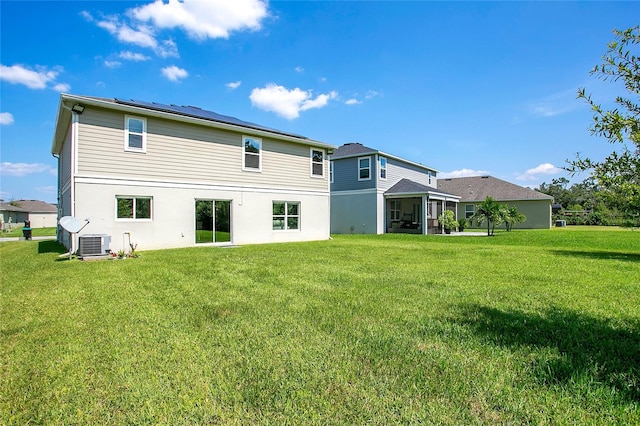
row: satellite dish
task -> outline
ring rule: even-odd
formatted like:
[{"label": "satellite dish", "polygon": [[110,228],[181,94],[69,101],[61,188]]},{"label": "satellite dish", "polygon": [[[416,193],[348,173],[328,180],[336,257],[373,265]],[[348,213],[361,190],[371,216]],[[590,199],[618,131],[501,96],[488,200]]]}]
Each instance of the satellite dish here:
[{"label": "satellite dish", "polygon": [[66,216],[59,219],[59,224],[67,231],[71,233],[77,233],[85,227],[89,223],[89,219],[85,219],[85,223],[83,223],[75,217],[71,216]]}]

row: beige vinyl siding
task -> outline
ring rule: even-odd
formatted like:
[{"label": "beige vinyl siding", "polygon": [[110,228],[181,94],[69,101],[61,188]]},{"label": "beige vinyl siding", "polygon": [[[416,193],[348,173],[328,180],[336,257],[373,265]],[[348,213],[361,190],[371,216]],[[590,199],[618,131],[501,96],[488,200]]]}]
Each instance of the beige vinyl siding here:
[{"label": "beige vinyl siding", "polygon": [[147,148],[146,153],[124,151],[124,113],[88,107],[80,117],[78,160],[78,173],[83,176],[93,176],[129,179],[140,179],[179,182],[288,188],[327,191],[327,179],[310,178],[310,154],[308,146],[262,137],[262,172],[242,171],[242,135],[251,135],[250,131],[237,133],[210,127],[158,119],[154,117],[137,116],[147,120]]}]

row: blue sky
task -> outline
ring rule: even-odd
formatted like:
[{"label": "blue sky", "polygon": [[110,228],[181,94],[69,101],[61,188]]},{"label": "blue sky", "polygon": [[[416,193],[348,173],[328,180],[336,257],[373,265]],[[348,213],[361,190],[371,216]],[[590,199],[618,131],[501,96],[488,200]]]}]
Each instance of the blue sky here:
[{"label": "blue sky", "polygon": [[592,112],[576,95],[578,87],[586,87],[596,101],[608,105],[622,92],[619,86],[592,78],[588,73],[600,60],[615,28],[623,29],[639,24],[640,2],[473,2],[265,1],[254,0],[214,1],[45,1],[1,1],[0,6],[1,31],[0,76],[1,198],[56,201],[56,160],[49,154],[60,93],[141,100],[195,106],[336,145],[357,142],[440,170],[440,177],[487,174],[531,188],[568,174],[559,169],[577,153],[600,160],[613,148],[589,134]]}]

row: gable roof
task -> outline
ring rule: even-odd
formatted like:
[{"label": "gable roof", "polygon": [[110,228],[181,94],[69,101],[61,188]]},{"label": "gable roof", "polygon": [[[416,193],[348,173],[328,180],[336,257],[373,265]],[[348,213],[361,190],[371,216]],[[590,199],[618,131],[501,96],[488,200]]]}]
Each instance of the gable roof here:
[{"label": "gable roof", "polygon": [[336,149],[331,156],[332,159],[336,159],[356,156],[370,154],[378,153],[379,151],[365,146],[360,143],[345,143]]},{"label": "gable roof", "polygon": [[72,115],[70,108],[77,104],[121,111],[125,113],[152,116],[167,120],[172,120],[208,126],[232,131],[249,133],[253,135],[269,137],[281,140],[332,150],[336,148],[336,146],[291,133],[274,129],[202,109],[194,106],[182,106],[171,104],[165,104],[135,100],[127,100],[65,94],[61,94],[51,152],[56,155],[60,154]]},{"label": "gable roof", "polygon": [[34,213],[57,213],[57,207],[52,204],[38,200],[17,200],[15,203],[21,208],[29,212]]},{"label": "gable roof", "polygon": [[25,208],[18,207],[8,203],[0,202],[0,211],[20,212],[21,213],[28,213],[28,210],[24,209]]},{"label": "gable roof", "polygon": [[385,195],[397,195],[422,194],[429,193],[429,194],[445,196],[453,198],[460,198],[457,196],[437,189],[432,187],[421,184],[406,178],[403,178],[386,191],[385,190]]},{"label": "gable roof", "polygon": [[461,198],[460,202],[480,202],[485,200],[489,196],[499,201],[545,200],[553,200],[553,197],[528,188],[513,184],[509,182],[489,176],[477,176],[473,177],[453,178],[438,179],[438,189],[459,195]]},{"label": "gable roof", "polygon": [[434,172],[439,172],[436,169],[390,154],[363,145],[360,143],[355,142],[344,144],[336,149],[334,151],[331,155],[331,160],[355,157],[366,155],[376,154],[409,164],[422,169]]}]

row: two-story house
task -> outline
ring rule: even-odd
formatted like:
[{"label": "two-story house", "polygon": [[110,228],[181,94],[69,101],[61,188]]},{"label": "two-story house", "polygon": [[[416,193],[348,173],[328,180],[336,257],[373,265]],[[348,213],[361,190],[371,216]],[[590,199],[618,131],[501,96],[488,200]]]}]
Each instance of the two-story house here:
[{"label": "two-story house", "polygon": [[[298,135],[272,129],[194,107],[61,94],[51,153],[58,158],[58,217],[73,216],[79,220],[90,219],[82,233],[110,235],[114,252],[120,249],[121,241],[134,241],[140,250],[193,246],[199,244],[242,244],[301,241],[329,239],[330,233],[330,194],[327,155],[335,146]],[[69,234],[60,229],[58,239],[70,249],[76,244]]]},{"label": "two-story house", "polygon": [[377,234],[400,232],[423,234],[440,232],[437,218],[445,208],[455,212],[460,197],[437,189],[437,170],[402,158],[367,147],[359,143],[348,143],[337,148],[330,157],[331,203],[331,233],[354,233]]}]

